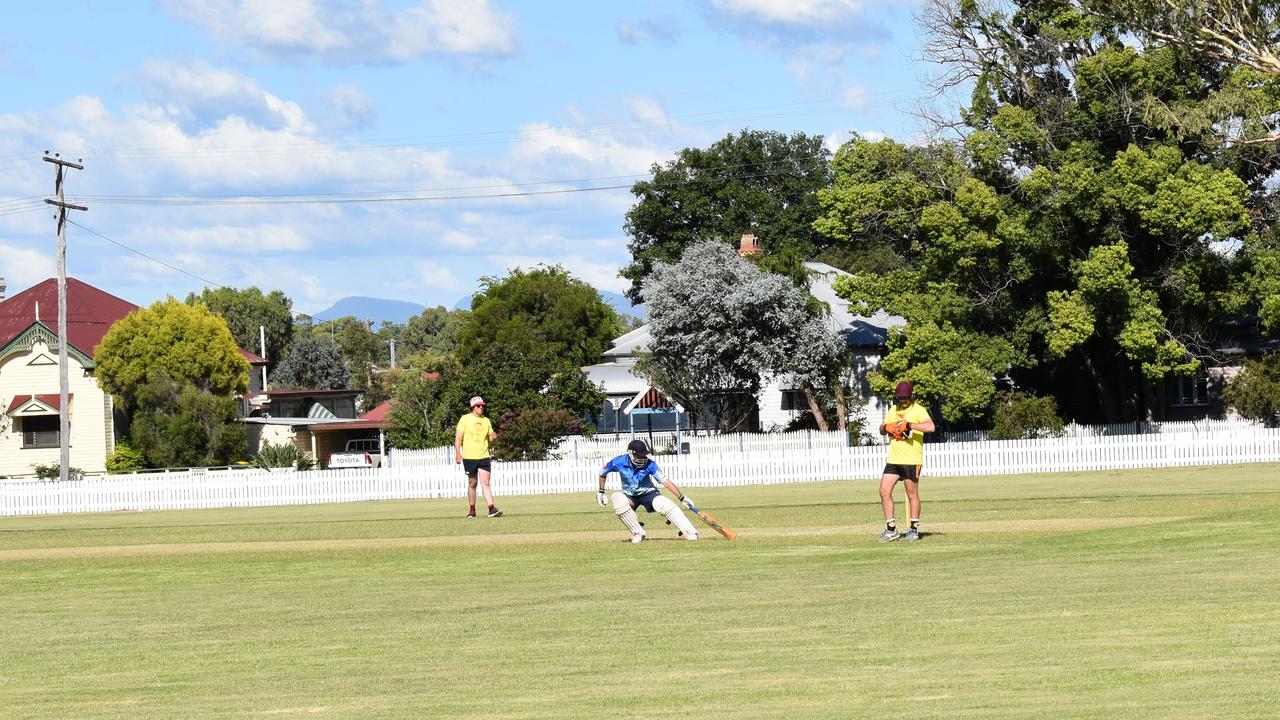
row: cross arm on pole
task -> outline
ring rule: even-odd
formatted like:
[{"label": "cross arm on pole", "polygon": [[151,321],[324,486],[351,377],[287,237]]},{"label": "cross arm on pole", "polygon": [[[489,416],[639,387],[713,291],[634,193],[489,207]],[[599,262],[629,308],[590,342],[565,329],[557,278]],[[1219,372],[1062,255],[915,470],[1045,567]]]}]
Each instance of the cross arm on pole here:
[{"label": "cross arm on pole", "polygon": [[49,198],[44,198],[45,203],[65,209],[71,209],[85,211],[89,209],[85,206]]}]

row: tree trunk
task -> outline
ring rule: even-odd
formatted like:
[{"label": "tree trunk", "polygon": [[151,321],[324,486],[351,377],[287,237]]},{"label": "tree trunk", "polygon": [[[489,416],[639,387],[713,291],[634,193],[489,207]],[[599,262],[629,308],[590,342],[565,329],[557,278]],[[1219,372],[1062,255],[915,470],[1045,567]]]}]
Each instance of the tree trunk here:
[{"label": "tree trunk", "polygon": [[815,420],[818,430],[825,432],[829,430],[829,425],[820,405],[817,400],[812,384],[807,380],[801,382],[801,388],[806,399],[809,409]]},{"label": "tree trunk", "polygon": [[1106,423],[1117,423],[1121,421],[1121,416],[1118,401],[1111,386],[1110,380],[1102,370],[1089,352],[1081,350],[1081,354],[1086,367],[1093,379],[1098,395],[1100,406]]},{"label": "tree trunk", "polygon": [[838,380],[834,385],[834,391],[837,419],[837,429],[842,432],[847,432],[847,412],[846,401],[843,383]]}]

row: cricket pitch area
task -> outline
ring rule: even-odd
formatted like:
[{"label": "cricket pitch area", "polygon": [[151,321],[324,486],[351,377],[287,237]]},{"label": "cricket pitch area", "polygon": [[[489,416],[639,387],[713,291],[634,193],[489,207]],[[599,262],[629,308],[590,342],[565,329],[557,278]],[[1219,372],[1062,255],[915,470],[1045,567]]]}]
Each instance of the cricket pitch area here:
[{"label": "cricket pitch area", "polygon": [[0,718],[862,718],[1261,718],[1280,704],[1280,464],[1026,476],[929,478],[922,480],[923,541],[877,544],[881,516],[875,481],[687,489],[699,504],[740,533],[731,543],[702,526],[703,542],[684,542],[658,516],[641,513],[653,540],[634,546],[611,510],[598,507],[592,494],[503,498],[500,466],[493,484],[506,517],[466,520],[460,500],[403,501],[274,508],[0,518]]}]

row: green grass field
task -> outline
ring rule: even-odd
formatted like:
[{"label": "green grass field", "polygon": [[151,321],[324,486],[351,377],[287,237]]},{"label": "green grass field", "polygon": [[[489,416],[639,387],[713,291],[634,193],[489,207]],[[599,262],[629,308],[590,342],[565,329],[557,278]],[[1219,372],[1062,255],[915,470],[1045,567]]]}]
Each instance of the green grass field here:
[{"label": "green grass field", "polygon": [[596,507],[592,494],[501,499],[508,517],[466,521],[461,501],[423,501],[220,511],[121,513],[0,520],[0,718],[886,718],[1271,718],[1280,698],[1280,464],[1249,466],[923,481],[926,538],[918,544],[876,544],[880,512],[874,483],[864,481],[690,491],[700,504],[740,530],[738,541],[677,542],[671,529],[647,519],[654,541],[633,547],[611,511]]}]

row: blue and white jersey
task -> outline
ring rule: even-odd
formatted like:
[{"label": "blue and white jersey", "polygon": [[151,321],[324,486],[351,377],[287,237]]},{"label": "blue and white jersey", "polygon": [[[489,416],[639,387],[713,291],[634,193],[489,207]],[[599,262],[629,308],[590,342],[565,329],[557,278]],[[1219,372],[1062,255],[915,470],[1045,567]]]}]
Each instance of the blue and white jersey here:
[{"label": "blue and white jersey", "polygon": [[622,491],[629,496],[639,496],[656,489],[661,482],[659,466],[651,458],[645,466],[638,468],[633,465],[628,455],[624,454],[614,458],[604,465],[600,472],[602,478],[612,472],[617,472],[621,478]]}]

